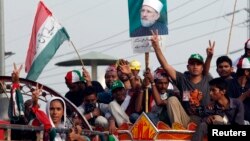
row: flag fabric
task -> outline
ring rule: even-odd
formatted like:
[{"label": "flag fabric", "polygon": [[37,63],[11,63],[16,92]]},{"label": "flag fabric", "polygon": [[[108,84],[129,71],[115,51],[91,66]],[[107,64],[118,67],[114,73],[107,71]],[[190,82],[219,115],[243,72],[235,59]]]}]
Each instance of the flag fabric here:
[{"label": "flag fabric", "polygon": [[13,85],[12,83],[11,94],[10,101],[8,111],[8,115],[11,120],[14,120],[21,116],[24,116],[24,108],[23,104],[24,102],[22,94],[20,91],[20,85],[18,83],[14,83]]},{"label": "flag fabric", "polygon": [[43,2],[40,1],[37,10],[32,30],[32,34],[30,39],[29,48],[27,54],[25,65],[25,72],[28,73],[26,78],[30,80],[36,81],[39,76],[44,68],[54,55],[55,54],[57,50],[65,40],[69,40],[69,36],[64,27],[61,26],[52,15],[51,11],[45,6]]},{"label": "flag fabric", "polygon": [[108,141],[119,141],[119,139],[114,135],[112,134],[108,136]]}]

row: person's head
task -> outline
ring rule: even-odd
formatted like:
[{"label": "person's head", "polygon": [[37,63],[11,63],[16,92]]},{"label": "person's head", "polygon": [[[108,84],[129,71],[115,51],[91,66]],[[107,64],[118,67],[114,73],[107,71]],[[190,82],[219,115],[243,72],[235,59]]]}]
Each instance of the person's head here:
[{"label": "person's head", "polygon": [[31,99],[27,100],[24,102],[24,116],[27,118],[31,116],[29,115],[33,112],[31,112],[31,108],[33,104],[33,100]]},{"label": "person's head", "polygon": [[217,72],[221,78],[225,78],[225,79],[229,77],[231,77],[232,71],[233,73],[232,60],[227,56],[221,56],[216,60]]},{"label": "person's head", "polygon": [[250,57],[250,39],[248,39],[245,43],[244,49],[245,49],[244,57]]},{"label": "person's head", "polygon": [[124,84],[121,82],[123,81],[117,80],[113,82],[111,86],[111,91],[114,98],[118,103],[120,103],[124,101],[126,97],[126,92]]},{"label": "person's head", "polygon": [[240,58],[237,64],[237,70],[236,74],[238,77],[245,76],[249,78],[250,76],[250,57],[242,57],[244,58]]},{"label": "person's head", "polygon": [[75,92],[81,90],[79,89],[84,89],[86,80],[81,76],[81,72],[77,70],[73,70],[68,72],[67,73],[65,77],[65,82],[70,91]]},{"label": "person's head", "polygon": [[219,101],[221,98],[226,97],[228,98],[227,93],[226,95],[227,83],[224,79],[218,78],[214,78],[216,79],[211,79],[213,80],[209,81],[210,91],[210,96],[213,101]]},{"label": "person's head", "polygon": [[97,100],[97,94],[96,89],[92,86],[88,86],[90,87],[86,87],[84,91],[84,100],[83,100],[85,104],[96,104]]},{"label": "person's head", "polygon": [[95,88],[96,92],[96,93],[103,92],[104,91],[103,87],[100,83],[99,81],[91,81],[93,87]]},{"label": "person's head", "polygon": [[141,67],[141,63],[139,61],[135,60],[131,61],[129,65],[132,72],[134,76],[138,76],[138,74],[140,71]]},{"label": "person's head", "polygon": [[128,75],[122,72],[120,66],[122,64],[130,65],[128,64],[130,63],[126,60],[120,59],[116,62],[117,69],[117,73],[119,81],[120,79],[124,84],[124,82],[129,81],[129,79]]},{"label": "person's head", "polygon": [[113,82],[113,81],[118,80],[117,70],[115,66],[116,65],[111,65],[106,69],[105,78],[105,83],[108,88],[110,88],[110,87]]},{"label": "person's head", "polygon": [[203,57],[199,54],[193,54],[189,57],[188,62],[187,68],[191,76],[198,76],[202,75],[204,66],[204,62]]},{"label": "person's head", "polygon": [[154,79],[157,89],[158,90],[160,94],[162,94],[166,93],[169,83],[167,72],[161,67],[157,68],[154,72]]},{"label": "person's head", "polygon": [[161,10],[163,6],[163,4],[158,0],[144,0],[142,6],[140,16],[141,14],[141,22],[142,26],[146,27],[150,27],[151,26],[159,19]]},{"label": "person's head", "polygon": [[48,116],[49,116],[50,123],[51,123],[53,127],[57,127],[61,125],[65,126],[66,122],[66,107],[65,103],[63,99],[59,97],[52,97],[47,103],[46,111]]}]

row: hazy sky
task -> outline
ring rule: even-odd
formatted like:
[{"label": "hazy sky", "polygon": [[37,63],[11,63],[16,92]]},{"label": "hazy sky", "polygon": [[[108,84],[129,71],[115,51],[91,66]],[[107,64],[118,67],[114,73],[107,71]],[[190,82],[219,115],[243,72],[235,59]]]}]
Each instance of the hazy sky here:
[{"label": "hazy sky", "polygon": [[[45,5],[51,10],[53,14],[66,29],[75,45],[82,55],[91,51],[99,51],[117,58],[124,58],[130,61],[134,59],[140,60],[144,69],[144,54],[133,54],[129,37],[128,6],[127,0],[44,0]],[[186,62],[191,53],[199,53],[205,58],[206,53],[205,50],[207,48],[209,39],[216,41],[215,56],[212,62],[211,72],[213,76],[217,76],[214,65],[217,55],[225,55],[229,36],[229,28],[231,23],[232,15],[226,16],[225,15],[232,12],[235,0],[168,0],[168,8],[169,34],[167,37],[167,45],[164,54],[167,59],[177,70],[182,72],[186,70]],[[38,3],[38,0],[4,0],[5,32],[5,50],[14,52],[14,55],[6,59],[5,63],[6,67],[6,75],[10,75],[13,68],[13,61],[19,65],[24,64],[29,43],[34,18]],[[80,66],[72,67],[58,67],[54,65],[55,63],[76,57],[76,53],[69,53],[75,50],[65,42],[59,49],[54,57],[45,68],[37,81],[40,82],[63,94],[67,91],[64,81],[64,77],[67,71],[74,69],[80,69]],[[247,13],[243,8],[247,8],[247,0],[238,0],[236,8],[239,12],[235,14],[235,25],[233,28],[230,47],[230,52],[242,48],[247,38]],[[150,53],[150,65],[153,70],[160,65],[155,57],[154,53]],[[98,70],[99,71],[98,78],[103,80],[105,67],[99,67]],[[243,53],[243,51],[230,56],[233,60]],[[26,73],[22,70],[21,77],[26,77]]]}]

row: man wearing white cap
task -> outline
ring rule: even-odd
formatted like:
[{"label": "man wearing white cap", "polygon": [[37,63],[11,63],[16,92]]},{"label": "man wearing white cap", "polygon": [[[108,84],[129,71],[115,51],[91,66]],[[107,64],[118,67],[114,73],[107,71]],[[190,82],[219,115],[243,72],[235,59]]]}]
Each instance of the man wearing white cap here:
[{"label": "man wearing white cap", "polygon": [[168,31],[167,28],[166,24],[162,23],[158,21],[157,21],[160,17],[160,13],[163,7],[163,4],[158,0],[144,0],[142,6],[140,13],[141,17],[141,24],[142,26],[136,29],[131,33],[131,37],[145,36],[149,36],[152,35],[151,32],[151,30],[158,30],[159,35],[162,35],[167,34]]},{"label": "man wearing white cap", "polygon": [[244,105],[245,115],[244,120],[250,122],[250,57],[244,57],[240,59],[237,64],[237,68],[236,77],[233,78],[232,81],[230,81],[228,89],[228,96],[233,98],[237,98],[241,100],[242,101]]},{"label": "man wearing white cap", "polygon": [[245,42],[244,47],[244,54],[239,57],[235,60],[233,62],[233,66],[236,71],[237,67],[238,66],[236,66],[240,59],[246,57],[250,57],[250,39],[249,39]]}]

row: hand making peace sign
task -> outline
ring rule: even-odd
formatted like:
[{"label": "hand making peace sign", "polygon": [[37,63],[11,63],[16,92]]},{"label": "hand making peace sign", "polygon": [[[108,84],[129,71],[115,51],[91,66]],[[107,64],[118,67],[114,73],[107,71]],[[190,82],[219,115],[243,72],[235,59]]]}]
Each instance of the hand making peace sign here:
[{"label": "hand making peace sign", "polygon": [[13,63],[14,67],[14,69],[12,73],[12,82],[14,83],[18,83],[19,81],[19,75],[21,70],[23,66],[22,64],[18,69],[15,63]]}]

